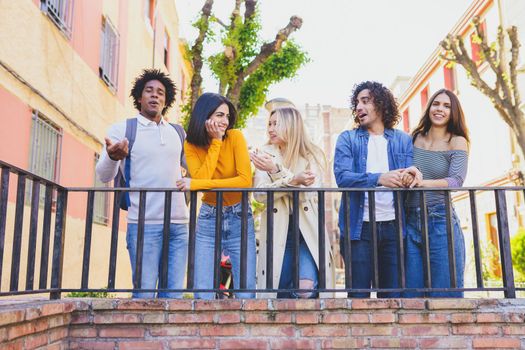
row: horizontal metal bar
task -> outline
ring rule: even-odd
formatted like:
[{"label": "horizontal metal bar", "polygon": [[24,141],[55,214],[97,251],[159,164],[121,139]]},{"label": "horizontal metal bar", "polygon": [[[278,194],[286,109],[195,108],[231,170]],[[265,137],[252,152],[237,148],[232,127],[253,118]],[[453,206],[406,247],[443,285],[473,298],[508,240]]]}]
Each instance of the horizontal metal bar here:
[{"label": "horizontal metal bar", "polygon": [[[322,188],[318,187],[298,188],[293,187],[281,188],[220,188],[201,190],[197,192],[290,192],[316,192],[320,191],[329,192],[367,192],[371,191],[376,192],[419,192],[423,191],[430,192],[435,191],[458,192],[467,192],[471,190],[483,192],[498,190],[513,191],[521,191],[525,190],[525,186],[497,186],[493,187],[452,187],[414,188],[384,188],[380,187],[376,188],[344,188],[332,187]],[[86,192],[92,190],[103,192],[111,192],[115,191],[134,192],[146,191],[153,192],[162,192],[169,191],[180,192],[177,188],[173,187],[167,188],[146,188],[140,187],[128,188],[118,187],[120,188],[104,187],[67,187],[68,192]]]},{"label": "horizontal metal bar", "polygon": [[63,186],[62,186],[55,182],[51,181],[47,179],[30,172],[23,169],[2,161],[0,159],[0,167],[9,169],[9,171],[13,173],[18,175],[22,175],[26,176],[26,179],[30,180],[34,180],[39,182],[43,185],[47,185],[49,184],[59,189],[65,190],[67,188]]}]

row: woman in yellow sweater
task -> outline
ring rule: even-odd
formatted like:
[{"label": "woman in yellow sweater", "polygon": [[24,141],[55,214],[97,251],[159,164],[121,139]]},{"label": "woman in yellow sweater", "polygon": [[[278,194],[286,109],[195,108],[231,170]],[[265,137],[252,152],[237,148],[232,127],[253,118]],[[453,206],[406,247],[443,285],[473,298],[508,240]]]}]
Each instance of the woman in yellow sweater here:
[{"label": "woman in yellow sweater", "polygon": [[[222,95],[211,93],[205,93],[197,100],[191,115],[184,147],[191,179],[182,179],[177,182],[177,187],[181,190],[203,190],[219,188],[248,188],[252,186],[250,160],[246,142],[240,130],[233,129],[236,118],[236,112],[232,103]],[[216,203],[216,193],[205,191],[197,222],[196,229],[194,284],[195,289],[213,289],[215,233],[215,223],[217,214]],[[223,192],[221,246],[230,256],[233,271],[234,287],[239,289],[240,283],[241,241],[242,194],[238,192]],[[253,218],[249,205],[247,215],[248,248],[247,250],[246,289],[255,289],[255,276],[256,254]],[[196,293],[195,298],[206,299],[214,299],[214,293]],[[237,293],[236,298],[253,298],[256,293]]]}]

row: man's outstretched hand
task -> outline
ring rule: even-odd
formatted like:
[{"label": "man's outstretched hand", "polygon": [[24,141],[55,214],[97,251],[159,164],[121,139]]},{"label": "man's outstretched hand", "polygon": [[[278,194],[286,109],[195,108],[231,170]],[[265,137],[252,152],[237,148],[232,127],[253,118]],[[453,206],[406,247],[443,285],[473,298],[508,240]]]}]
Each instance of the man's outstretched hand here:
[{"label": "man's outstretched hand", "polygon": [[127,139],[125,138],[118,142],[114,143],[108,138],[105,138],[106,148],[106,150],[110,158],[115,161],[121,160],[127,157],[129,149],[129,143]]}]

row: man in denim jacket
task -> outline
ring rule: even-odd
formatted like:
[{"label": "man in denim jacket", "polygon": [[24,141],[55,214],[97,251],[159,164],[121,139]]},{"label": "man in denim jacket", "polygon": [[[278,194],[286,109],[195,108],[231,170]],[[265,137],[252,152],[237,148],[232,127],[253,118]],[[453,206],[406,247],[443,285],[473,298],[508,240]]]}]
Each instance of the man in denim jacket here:
[{"label": "man in denim jacket", "polygon": [[[413,157],[413,149],[411,137],[407,134],[394,128],[400,119],[397,103],[391,92],[380,83],[368,81],[355,85],[352,96],[352,110],[357,127],[353,130],[345,131],[338,137],[334,159],[334,172],[338,187],[349,188],[403,187],[402,177],[404,169],[412,165]],[[339,226],[341,234],[341,251],[343,255],[345,247],[351,247],[352,289],[369,289],[374,278],[373,263],[373,246],[368,202],[368,192],[343,192],[339,216]],[[375,193],[375,217],[377,233],[378,281],[378,288],[399,288],[399,241],[396,224],[395,206],[397,202],[393,192],[379,192]],[[378,293],[378,297],[399,297],[400,293],[396,292]],[[350,296],[364,298],[369,297],[370,293],[356,292]],[[345,224],[345,210],[349,213],[349,230]],[[352,241],[347,241],[350,235]]]}]

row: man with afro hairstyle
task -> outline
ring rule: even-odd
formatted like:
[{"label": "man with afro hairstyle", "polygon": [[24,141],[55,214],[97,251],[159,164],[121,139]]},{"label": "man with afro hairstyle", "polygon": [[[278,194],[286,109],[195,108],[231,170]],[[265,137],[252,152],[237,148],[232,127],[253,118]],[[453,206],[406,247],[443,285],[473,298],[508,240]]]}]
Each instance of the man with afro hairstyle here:
[{"label": "man with afro hairstyle", "polygon": [[[400,119],[397,103],[390,90],[378,82],[365,81],[355,86],[350,100],[356,129],[345,131],[338,137],[334,158],[334,172],[338,187],[350,188],[403,187],[403,169],[412,165],[413,149],[411,137],[402,131],[393,128]],[[351,269],[352,289],[368,289],[372,286],[376,288],[396,288],[400,287],[398,269],[400,264],[399,257],[399,237],[397,232],[395,207],[396,201],[392,192],[375,192],[375,222],[377,242],[377,251],[373,252],[374,246],[372,232],[373,225],[369,216],[369,200],[367,192],[344,192],[339,212],[340,246],[346,263]],[[400,297],[400,292],[380,292],[377,297]],[[378,285],[374,284],[374,256],[377,256]],[[349,296],[364,298],[369,297],[371,293],[355,292]],[[345,223],[345,211],[349,217],[349,228]]]},{"label": "man with afro hairstyle", "polygon": [[[176,128],[163,117],[174,102],[176,90],[175,84],[168,75],[156,69],[146,69],[135,79],[130,95],[139,113],[131,118],[112,125],[105,140],[105,146],[96,168],[97,174],[101,181],[108,182],[114,179],[120,169],[126,178],[126,186],[133,188],[175,188],[177,180],[181,179],[181,155],[183,151],[182,138]],[[126,240],[133,274],[134,289],[156,289],[159,281],[160,264],[167,264],[168,276],[166,285],[168,289],[182,289],[187,256],[188,230],[188,212],[183,192],[174,191],[172,195],[168,247],[168,261],[162,261],[165,193],[161,192],[147,192],[146,199],[141,281],[139,285],[136,274],[139,192],[129,192],[128,220]],[[133,298],[153,298],[156,294],[151,291],[134,291]],[[181,293],[158,292],[158,297],[181,297]],[[125,135],[131,135],[130,140]]]}]

